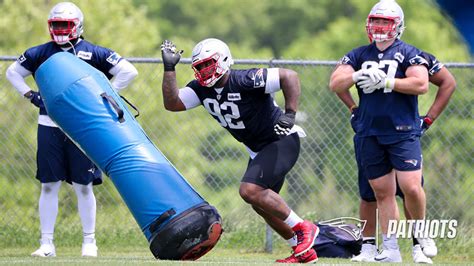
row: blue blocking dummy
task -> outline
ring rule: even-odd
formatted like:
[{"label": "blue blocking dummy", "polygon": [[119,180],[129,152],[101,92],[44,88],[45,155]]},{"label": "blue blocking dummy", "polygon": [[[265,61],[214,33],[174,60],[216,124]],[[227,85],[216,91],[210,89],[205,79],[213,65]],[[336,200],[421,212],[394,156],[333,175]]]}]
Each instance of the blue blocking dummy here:
[{"label": "blue blocking dummy", "polygon": [[150,244],[150,248],[154,256],[159,259],[194,260],[208,252],[217,242],[222,232],[221,219],[216,209],[203,199],[154,145],[128,110],[120,97],[103,74],[85,62],[66,52],[60,52],[52,56],[40,66],[36,73],[35,78],[48,113],[53,120],[113,182]]}]

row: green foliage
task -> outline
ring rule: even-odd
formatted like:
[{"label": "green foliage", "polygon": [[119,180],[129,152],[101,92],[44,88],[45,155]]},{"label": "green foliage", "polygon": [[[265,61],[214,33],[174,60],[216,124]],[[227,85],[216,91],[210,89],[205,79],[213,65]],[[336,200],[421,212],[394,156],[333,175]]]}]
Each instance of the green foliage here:
[{"label": "green foliage", "polygon": [[[134,8],[132,0],[102,1],[79,0],[74,2],[82,11],[84,15],[84,31],[83,36],[90,41],[115,50],[125,56],[158,56],[156,47],[160,40],[159,28],[146,17],[144,9]],[[28,48],[37,45],[50,41],[50,37],[47,27],[47,20],[50,9],[59,1],[23,0],[5,0],[0,3],[0,30],[4,37],[0,39],[0,55],[18,55]]]}]

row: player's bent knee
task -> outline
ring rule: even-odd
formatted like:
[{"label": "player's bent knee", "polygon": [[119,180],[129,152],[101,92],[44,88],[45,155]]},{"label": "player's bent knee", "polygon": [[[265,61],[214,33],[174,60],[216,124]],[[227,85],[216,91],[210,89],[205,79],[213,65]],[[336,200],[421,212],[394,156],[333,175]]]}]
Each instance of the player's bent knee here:
[{"label": "player's bent knee", "polygon": [[260,190],[259,189],[255,189],[255,185],[250,185],[242,184],[239,189],[239,193],[242,199],[246,202],[250,204],[255,203],[258,199]]}]

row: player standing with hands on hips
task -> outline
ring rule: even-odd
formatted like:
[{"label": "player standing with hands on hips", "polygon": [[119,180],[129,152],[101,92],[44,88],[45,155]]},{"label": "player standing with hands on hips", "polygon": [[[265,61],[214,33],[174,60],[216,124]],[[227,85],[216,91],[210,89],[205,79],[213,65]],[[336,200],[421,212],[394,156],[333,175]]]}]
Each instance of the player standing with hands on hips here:
[{"label": "player standing with hands on hips", "polygon": [[47,114],[39,92],[32,90],[25,81],[26,76],[34,75],[39,66],[55,53],[64,52],[72,53],[105,74],[110,79],[114,78],[111,83],[115,89],[120,90],[128,86],[138,73],[134,66],[115,52],[107,48],[97,46],[83,39],[83,14],[77,6],[69,1],[56,4],[51,10],[48,19],[48,26],[52,41],[26,50],[7,70],[6,77],[19,92],[39,109],[38,127],[37,168],[36,178],[41,182],[41,194],[39,200],[39,211],[41,231],[40,248],[31,254],[32,256],[45,257],[55,257],[56,253],[53,238],[55,223],[58,212],[58,195],[62,180],[72,184],[78,200],[78,209],[83,229],[83,235],[82,256],[97,257],[97,247],[95,237],[96,207],[96,201],[93,191],[92,185],[102,183],[100,170],[92,163],[58,127]]},{"label": "player standing with hands on hips", "polygon": [[[356,159],[360,175],[368,179],[377,200],[383,237],[383,250],[373,260],[384,262],[402,262],[396,236],[387,237],[389,220],[399,220],[399,212],[395,198],[397,181],[405,197],[406,209],[414,220],[425,220],[426,202],[424,191],[421,184],[422,174],[422,160],[420,140],[422,125],[418,111],[418,95],[428,92],[428,79],[427,62],[420,50],[399,40],[404,30],[404,14],[400,6],[393,0],[383,0],[373,6],[368,16],[366,28],[371,44],[354,49],[344,56],[332,74],[329,85],[332,90],[338,93],[346,91],[355,84],[358,90],[360,104],[355,115],[358,118],[352,121],[356,133],[354,140]],[[436,251],[429,249],[434,246],[432,240],[419,238],[418,241],[428,254]]]},{"label": "player standing with hands on hips", "polygon": [[[250,159],[239,189],[240,196],[278,233],[289,243],[294,253],[288,258],[276,261],[283,263],[310,263],[317,260],[317,255],[312,247],[319,230],[316,225],[302,219],[290,209],[282,197],[278,194],[283,185],[285,176],[295,164],[299,155],[300,147],[299,135],[304,135],[304,131],[299,127],[294,125],[300,93],[300,82],[296,72],[288,69],[278,68],[267,68],[239,70],[231,70],[233,60],[228,45],[217,39],[210,38],[199,42],[192,51],[192,65],[196,79],[188,83],[184,88],[177,88],[175,65],[179,62],[182,51],[178,51],[172,42],[165,40],[161,46],[164,69],[162,88],[165,108],[170,111],[185,111],[203,105],[210,115],[237,140],[245,145],[250,155]],[[275,105],[271,94],[282,89],[285,100],[285,113]]]},{"label": "player standing with hands on hips", "polygon": [[[430,107],[426,115],[421,117],[420,123],[422,124],[422,137],[431,125],[441,114],[447,105],[456,87],[456,83],[455,79],[448,69],[431,54],[423,51],[423,56],[428,62],[429,81],[438,87],[438,90],[434,101]],[[367,262],[374,261],[374,258],[377,254],[377,248],[375,244],[376,210],[376,200],[372,189],[367,178],[359,171],[358,181],[360,197],[360,219],[367,221],[364,228],[363,235],[364,236],[361,253],[353,258],[352,261]],[[434,242],[427,249],[426,246],[422,248],[417,239],[413,237],[412,255],[414,263],[427,263],[432,264],[431,257],[437,254]],[[337,94],[347,107],[352,110],[351,122],[358,120],[357,111],[357,106],[349,91],[345,91]],[[403,199],[405,197],[398,186],[396,194]],[[406,219],[411,220],[411,215],[404,207]],[[423,253],[423,249],[429,255],[428,257]]]}]

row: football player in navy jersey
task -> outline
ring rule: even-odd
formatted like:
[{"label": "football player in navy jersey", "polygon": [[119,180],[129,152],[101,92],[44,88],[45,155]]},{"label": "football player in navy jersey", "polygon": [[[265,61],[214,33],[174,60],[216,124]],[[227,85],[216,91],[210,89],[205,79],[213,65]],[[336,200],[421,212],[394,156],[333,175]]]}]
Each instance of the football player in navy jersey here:
[{"label": "football player in navy jersey", "polygon": [[[437,94],[433,103],[425,116],[421,117],[422,131],[424,133],[438,117],[446,107],[452,94],[456,87],[456,82],[453,76],[448,69],[431,54],[423,51],[422,55],[427,60],[428,64],[429,81],[438,87]],[[354,261],[372,261],[378,251],[375,242],[376,199],[373,191],[369,184],[368,179],[359,172],[358,180],[360,197],[361,197],[360,206],[360,219],[367,221],[365,225],[363,233],[364,237],[361,253],[352,259]],[[413,248],[412,255],[414,263],[432,263],[431,257],[436,254],[437,253],[427,254],[431,256],[427,258],[416,238],[413,238]],[[338,96],[351,111],[351,119],[357,120],[357,106],[348,90],[337,94]],[[405,218],[412,219],[410,213],[405,209]],[[397,195],[403,198],[403,194],[397,185]]]},{"label": "football player in navy jersey", "polygon": [[[427,62],[420,50],[400,40],[404,27],[404,17],[402,8],[393,0],[383,0],[373,6],[368,16],[366,29],[371,44],[354,49],[344,56],[332,74],[329,85],[332,91],[339,93],[346,91],[355,83],[358,91],[360,105],[356,111],[357,119],[353,119],[352,124],[356,133],[354,140],[356,159],[359,170],[369,181],[370,185],[374,191],[379,211],[383,238],[382,252],[375,257],[374,261],[393,262],[402,262],[397,240],[394,235],[387,236],[389,220],[399,220],[399,214],[395,197],[397,181],[406,199],[406,207],[413,220],[425,220],[426,201],[424,191],[421,185],[422,173],[421,165],[422,161],[420,138],[422,129],[418,112],[418,96],[428,91],[428,79]],[[429,254],[432,239],[417,239]]]},{"label": "football player in navy jersey", "polygon": [[19,92],[39,109],[38,130],[37,165],[36,177],[41,183],[41,194],[39,200],[39,211],[41,231],[40,248],[31,254],[32,256],[47,257],[57,256],[53,242],[54,227],[58,211],[58,195],[62,180],[71,183],[76,193],[78,202],[78,210],[83,228],[83,235],[82,256],[97,257],[97,249],[95,237],[96,200],[93,192],[92,185],[102,183],[100,170],[78,149],[48,116],[39,92],[32,90],[25,81],[26,77],[33,75],[42,63],[55,53],[66,52],[72,53],[102,72],[110,79],[114,78],[111,84],[115,89],[120,90],[128,86],[138,73],[134,66],[115,52],[107,48],[97,46],[83,39],[83,15],[80,9],[74,4],[70,2],[57,3],[51,10],[48,19],[48,26],[52,41],[28,49],[7,69],[6,77]]},{"label": "football player in navy jersey", "polygon": [[[299,134],[304,135],[304,131],[294,124],[300,93],[300,83],[296,72],[288,69],[278,68],[268,68],[237,70],[230,69],[233,61],[229,48],[225,43],[217,39],[210,38],[199,42],[192,51],[192,67],[195,73],[195,79],[187,84],[184,88],[177,89],[175,65],[180,61],[180,53],[172,42],[165,40],[161,46],[164,69],[162,88],[165,108],[170,111],[184,111],[202,105],[216,121],[230,133],[237,140],[245,145],[250,155],[250,159],[239,189],[240,196],[278,233],[288,241],[294,252],[290,257],[276,261],[283,263],[309,263],[317,260],[316,252],[311,248],[320,229],[312,223],[302,219],[289,207],[278,193],[282,187],[285,176],[297,161],[300,149]],[[281,89],[285,99],[285,113],[275,104],[271,94]]]}]

